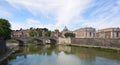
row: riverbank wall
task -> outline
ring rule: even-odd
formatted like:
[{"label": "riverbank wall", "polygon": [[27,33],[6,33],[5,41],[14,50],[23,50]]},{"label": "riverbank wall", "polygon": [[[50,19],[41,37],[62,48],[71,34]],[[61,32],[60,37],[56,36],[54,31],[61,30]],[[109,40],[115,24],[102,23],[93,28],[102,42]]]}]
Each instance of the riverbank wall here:
[{"label": "riverbank wall", "polygon": [[0,63],[6,59],[13,53],[17,51],[18,51],[19,47],[17,46],[9,46],[7,51],[3,54],[0,56]]},{"label": "riverbank wall", "polygon": [[104,47],[115,48],[120,48],[120,39],[109,39],[105,38],[107,39],[103,38],[71,38],[71,44],[73,44],[77,45],[75,44],[80,45],[93,46],[95,46],[100,47],[98,46],[102,47],[100,46]]},{"label": "riverbank wall", "polygon": [[5,40],[1,37],[0,38],[0,55],[6,52],[7,51],[6,44]]},{"label": "riverbank wall", "polygon": [[71,38],[58,38],[58,42],[59,40],[58,44],[67,45],[67,44],[71,44]]}]

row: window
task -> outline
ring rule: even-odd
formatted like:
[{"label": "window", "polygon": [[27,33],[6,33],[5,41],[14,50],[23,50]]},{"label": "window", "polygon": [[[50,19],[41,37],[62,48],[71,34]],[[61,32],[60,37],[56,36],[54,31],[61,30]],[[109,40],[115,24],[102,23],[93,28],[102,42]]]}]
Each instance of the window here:
[{"label": "window", "polygon": [[116,37],[119,37],[119,32],[116,32]]},{"label": "window", "polygon": [[91,38],[92,33],[90,32],[89,34]]}]

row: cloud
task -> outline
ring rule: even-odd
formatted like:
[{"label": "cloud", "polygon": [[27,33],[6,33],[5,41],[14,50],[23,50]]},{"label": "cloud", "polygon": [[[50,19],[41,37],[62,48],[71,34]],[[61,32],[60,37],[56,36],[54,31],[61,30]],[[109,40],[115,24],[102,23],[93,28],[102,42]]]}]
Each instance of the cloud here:
[{"label": "cloud", "polygon": [[2,7],[0,5],[0,16],[3,17],[3,16],[6,17],[11,17],[12,15],[12,14]]},{"label": "cloud", "polygon": [[26,23],[29,28],[31,27],[38,28],[50,28],[51,30],[55,29],[55,26],[52,24],[42,24],[42,22],[41,21],[30,18],[26,20]]},{"label": "cloud", "polygon": [[51,24],[44,24],[46,25],[42,24],[39,20],[31,19],[33,18],[29,18],[25,20],[24,23],[20,22],[17,22],[13,21],[15,22],[11,21],[10,22],[12,25],[12,29],[14,30],[18,29],[19,31],[20,28],[24,29],[28,29],[32,27],[35,28],[48,28],[52,30],[56,29],[55,28],[55,26]]},{"label": "cloud", "polygon": [[6,1],[16,8],[19,9],[23,9],[25,8],[29,11],[34,15],[42,14],[47,17],[49,18],[49,16],[53,16],[53,19],[56,21],[55,26],[55,27],[59,27],[58,28],[62,26],[66,26],[65,25],[69,26],[75,23],[77,23],[77,22],[73,20],[77,18],[83,18],[80,16],[84,11],[84,10],[88,8],[90,5],[92,0],[35,0],[37,1],[31,0],[6,0]]},{"label": "cloud", "polygon": [[[89,1],[87,0],[82,1],[84,0],[68,0],[59,11],[57,15],[56,21],[57,19],[57,24],[58,26],[65,25],[71,25],[77,22],[73,20],[77,18],[81,18],[81,16],[80,16],[84,11],[84,10],[88,8],[90,6],[86,6],[90,3],[90,0]],[[67,4],[67,5],[66,6],[66,4]]]},{"label": "cloud", "polygon": [[[104,21],[100,20],[96,22],[97,21],[89,22],[89,21],[85,23],[82,24],[82,26],[95,27],[93,28],[100,29],[112,27],[120,27],[119,23],[120,25],[120,22],[117,21],[120,21],[120,18],[114,18],[116,19],[111,19],[111,21],[107,21],[107,20]],[[106,22],[105,23],[105,21],[106,21]]]},{"label": "cloud", "polygon": [[33,27],[37,28],[35,27],[41,27],[40,24],[41,26],[41,22],[33,19],[27,19],[26,22],[27,26],[31,27],[29,26]]},{"label": "cloud", "polygon": [[[27,24],[23,27],[27,28],[32,27],[45,27],[49,28],[53,30],[53,29],[58,28],[59,28],[61,31],[64,25],[65,27],[65,25],[71,28],[72,29],[77,26],[77,28],[83,26],[81,27],[89,26],[96,27],[98,30],[98,28],[113,27],[120,27],[119,23],[120,19],[120,0],[98,0],[100,1],[96,0],[5,0],[11,5],[19,10],[27,10],[32,13],[34,17],[39,16],[43,16],[52,20],[56,21],[55,23],[47,21],[50,23],[48,24],[43,24],[44,21],[42,20],[38,20],[31,18],[26,18],[24,25],[25,24]],[[22,26],[23,22],[22,24],[21,22],[19,27]],[[86,14],[83,17],[83,15],[85,12]],[[14,24],[13,22],[13,26],[15,26],[15,23]],[[16,23],[17,24],[19,24],[20,23]],[[89,18],[86,18],[87,17]]]},{"label": "cloud", "polygon": [[10,21],[12,29],[15,30],[19,30],[20,28],[24,29],[28,29],[30,27],[26,26],[28,24],[24,23],[24,24],[17,21],[18,22],[13,21],[15,22],[11,21]]},{"label": "cloud", "polygon": [[104,28],[115,27],[120,27],[119,23],[120,24],[119,20],[120,22],[120,3],[119,5],[120,0],[117,0],[113,2],[113,0],[109,0],[111,1],[106,1],[108,2],[104,1],[105,4],[101,3],[103,4],[99,3],[93,5],[95,6],[92,6],[97,8],[91,12],[93,13],[90,13],[90,14],[89,18],[91,19],[89,19],[85,21],[83,21],[85,22],[81,25],[84,26],[94,27],[98,29]]}]

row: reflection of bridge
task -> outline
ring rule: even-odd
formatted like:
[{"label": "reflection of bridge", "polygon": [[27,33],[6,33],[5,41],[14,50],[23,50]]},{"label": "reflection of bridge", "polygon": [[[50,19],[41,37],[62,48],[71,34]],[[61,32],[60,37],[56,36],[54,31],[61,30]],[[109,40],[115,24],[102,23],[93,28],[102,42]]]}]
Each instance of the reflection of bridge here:
[{"label": "reflection of bridge", "polygon": [[44,43],[56,44],[57,42],[57,38],[53,37],[23,37],[25,38],[19,37],[20,38],[16,37],[18,38],[12,38],[20,43],[19,44],[19,45],[23,45],[27,44],[27,42],[32,40],[37,42],[39,44],[46,44]]}]

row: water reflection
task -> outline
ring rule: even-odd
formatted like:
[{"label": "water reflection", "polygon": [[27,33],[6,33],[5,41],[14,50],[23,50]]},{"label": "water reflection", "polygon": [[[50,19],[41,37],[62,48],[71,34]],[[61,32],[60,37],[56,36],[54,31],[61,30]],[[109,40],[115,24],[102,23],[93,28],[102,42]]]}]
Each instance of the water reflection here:
[{"label": "water reflection", "polygon": [[106,52],[93,49],[85,48],[76,47],[64,46],[57,46],[48,45],[44,46],[36,46],[22,47],[18,48],[20,49],[19,52],[16,53],[10,56],[10,58],[8,58],[5,62],[4,60],[4,64],[2,62],[2,65],[116,65],[120,65],[120,55],[115,53],[110,52]]}]

